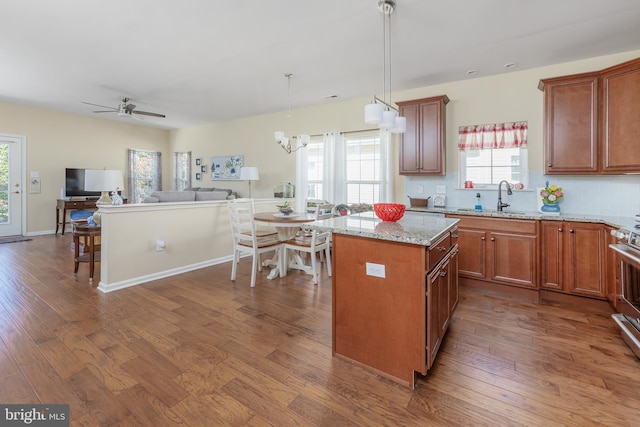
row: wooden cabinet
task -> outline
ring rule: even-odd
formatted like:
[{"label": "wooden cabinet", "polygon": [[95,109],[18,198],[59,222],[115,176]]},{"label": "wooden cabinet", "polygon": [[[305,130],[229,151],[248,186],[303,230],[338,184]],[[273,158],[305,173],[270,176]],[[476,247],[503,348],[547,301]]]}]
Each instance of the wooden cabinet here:
[{"label": "wooden cabinet", "polygon": [[469,283],[475,280],[508,285],[532,289],[538,289],[538,221],[534,220],[502,219],[447,215],[451,217],[460,219],[457,230],[459,251],[458,270],[461,283]]},{"label": "wooden cabinet", "polygon": [[[332,277],[333,293],[333,351],[335,355],[372,368],[382,375],[414,388],[416,371],[425,375],[432,365],[448,326],[458,298],[457,263],[457,246],[448,233],[428,248],[419,245],[333,233],[333,251],[334,269]],[[368,262],[385,266],[383,277],[368,275],[365,267]],[[431,252],[436,258],[431,259],[435,264],[431,265],[429,261],[430,250],[436,247],[447,247],[446,251]]]},{"label": "wooden cabinet", "polygon": [[640,58],[608,69],[602,73],[601,97],[602,107],[602,119],[604,123],[601,129],[601,138],[603,149],[603,173],[613,173],[640,172],[640,145],[638,141],[638,135],[640,135],[640,76]]},{"label": "wooden cabinet", "polygon": [[544,145],[545,149],[545,174],[570,174],[593,173],[598,172],[598,75],[594,73],[543,80],[540,84],[544,87],[545,99],[544,103],[545,113]]},{"label": "wooden cabinet", "polygon": [[559,221],[541,221],[542,263],[542,275],[541,288],[565,293],[602,299],[606,298],[605,277],[605,249],[606,245],[605,232],[605,226],[601,224]]},{"label": "wooden cabinet", "polygon": [[446,167],[446,142],[445,138],[446,122],[446,105],[449,101],[447,95],[402,102],[398,102],[400,115],[406,118],[407,127],[405,133],[400,136],[399,169],[400,175],[445,175]]},{"label": "wooden cabinet", "polygon": [[545,174],[619,174],[633,172],[640,172],[640,152],[637,148],[637,136],[640,132],[640,105],[637,101],[640,97],[640,58],[600,71],[540,80],[539,89],[544,91],[544,122]]},{"label": "wooden cabinet", "polygon": [[618,308],[618,296],[622,294],[621,279],[621,261],[617,252],[609,248],[610,244],[618,244],[618,239],[611,235],[611,231],[616,229],[609,226],[605,226],[605,240],[606,265],[605,270],[607,299],[613,307]]},{"label": "wooden cabinet", "polygon": [[427,275],[427,281],[426,304],[427,308],[426,325],[426,339],[427,345],[425,373],[434,363],[436,356],[449,325],[455,304],[452,299],[457,301],[458,289],[457,290],[458,282],[455,267],[457,263],[457,247],[450,251],[440,264]]}]

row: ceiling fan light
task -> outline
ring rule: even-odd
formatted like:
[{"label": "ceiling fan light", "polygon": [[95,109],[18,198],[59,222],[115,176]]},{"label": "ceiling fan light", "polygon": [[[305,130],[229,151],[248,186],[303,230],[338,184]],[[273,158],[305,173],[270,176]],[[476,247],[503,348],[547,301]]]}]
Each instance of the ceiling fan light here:
[{"label": "ceiling fan light", "polygon": [[391,130],[392,133],[398,133],[396,134],[405,133],[406,131],[406,118],[401,116],[399,116],[395,118],[395,124],[394,126]]},{"label": "ceiling fan light", "polygon": [[275,132],[274,133],[274,137],[276,142],[279,143],[283,140],[284,136],[284,132],[282,131],[277,131]]},{"label": "ceiling fan light", "polygon": [[383,112],[383,119],[381,123],[379,125],[380,129],[390,129],[394,127],[397,114],[394,110],[388,110]]},{"label": "ceiling fan light", "polygon": [[365,123],[370,124],[378,124],[382,122],[383,118],[383,105],[376,103],[372,103],[365,106]]}]

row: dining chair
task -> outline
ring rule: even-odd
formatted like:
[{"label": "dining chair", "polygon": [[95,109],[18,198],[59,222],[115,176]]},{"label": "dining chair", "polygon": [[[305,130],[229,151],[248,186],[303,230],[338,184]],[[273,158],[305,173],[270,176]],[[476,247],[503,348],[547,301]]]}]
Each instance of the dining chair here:
[{"label": "dining chair", "polygon": [[[317,261],[316,254],[320,254],[320,262],[326,262],[328,275],[332,275],[330,250],[331,246],[331,232],[320,232],[316,230],[311,230],[298,235],[292,239],[284,242],[283,259],[288,260],[287,250],[291,250],[310,255],[310,264],[308,268],[313,278],[314,285],[318,283]],[[334,205],[326,203],[316,206],[315,217],[315,221],[334,217],[332,213]]]},{"label": "dining chair", "polygon": [[252,255],[252,264],[251,287],[255,287],[257,271],[262,271],[262,265],[259,258],[261,254],[273,251],[277,253],[280,249],[282,244],[276,235],[271,235],[259,237],[256,228],[254,217],[254,210],[252,201],[240,200],[230,200],[228,203],[228,208],[231,225],[234,249],[233,256],[233,262],[231,276],[231,280],[235,281],[237,273],[237,266],[241,253]]}]

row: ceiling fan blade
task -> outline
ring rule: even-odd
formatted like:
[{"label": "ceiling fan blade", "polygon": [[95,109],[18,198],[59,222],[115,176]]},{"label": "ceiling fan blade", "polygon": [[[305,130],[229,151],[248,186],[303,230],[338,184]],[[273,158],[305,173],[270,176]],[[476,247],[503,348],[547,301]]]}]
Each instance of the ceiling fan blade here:
[{"label": "ceiling fan blade", "polygon": [[118,109],[114,107],[106,106],[98,104],[91,103],[82,101],[82,103],[89,105],[96,106],[98,107],[110,109],[114,111],[118,111]]},{"label": "ceiling fan blade", "polygon": [[93,113],[110,113],[117,112],[117,110],[102,110],[98,111],[93,111]]},{"label": "ceiling fan blade", "polygon": [[150,116],[164,118],[166,118],[166,115],[157,113],[148,112],[142,111],[134,110],[130,112],[133,114],[134,114]]}]

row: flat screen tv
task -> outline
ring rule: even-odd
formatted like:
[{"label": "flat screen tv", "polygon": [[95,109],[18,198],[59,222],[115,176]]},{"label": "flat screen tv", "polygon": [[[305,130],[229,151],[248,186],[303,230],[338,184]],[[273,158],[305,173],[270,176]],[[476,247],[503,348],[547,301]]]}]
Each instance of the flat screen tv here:
[{"label": "flat screen tv", "polygon": [[85,179],[85,169],[75,168],[66,168],[65,173],[65,197],[78,197],[99,198],[102,193],[98,191],[87,191],[84,189]]}]

